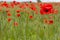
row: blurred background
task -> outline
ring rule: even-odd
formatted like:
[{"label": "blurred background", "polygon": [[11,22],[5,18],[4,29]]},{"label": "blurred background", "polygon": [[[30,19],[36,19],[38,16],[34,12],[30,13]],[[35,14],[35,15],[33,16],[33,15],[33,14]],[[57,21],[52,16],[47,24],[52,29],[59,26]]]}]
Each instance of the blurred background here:
[{"label": "blurred background", "polygon": [[[16,0],[14,1],[25,2],[29,1],[36,2],[60,2],[60,0]],[[1,1],[5,1],[10,2],[15,0],[0,0]]]}]

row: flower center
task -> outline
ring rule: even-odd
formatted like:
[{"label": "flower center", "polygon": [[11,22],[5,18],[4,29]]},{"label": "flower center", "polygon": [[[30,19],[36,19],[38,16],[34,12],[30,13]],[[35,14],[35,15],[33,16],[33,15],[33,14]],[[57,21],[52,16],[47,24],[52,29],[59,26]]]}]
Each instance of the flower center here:
[{"label": "flower center", "polygon": [[46,9],[43,11],[47,12],[50,10]]}]

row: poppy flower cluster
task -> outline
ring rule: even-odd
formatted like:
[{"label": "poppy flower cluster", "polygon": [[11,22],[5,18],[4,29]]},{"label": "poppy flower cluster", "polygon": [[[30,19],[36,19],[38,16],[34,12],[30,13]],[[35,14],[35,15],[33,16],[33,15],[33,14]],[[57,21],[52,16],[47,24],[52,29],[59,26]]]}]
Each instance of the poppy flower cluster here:
[{"label": "poppy flower cluster", "polygon": [[30,8],[34,11],[36,11],[36,8],[34,4],[33,5],[32,3]]},{"label": "poppy flower cluster", "polygon": [[44,23],[49,24],[53,24],[55,22],[52,20],[44,19]]},{"label": "poppy flower cluster", "polygon": [[2,3],[4,4],[1,4],[2,6],[8,8],[9,6],[7,2],[6,1]]},{"label": "poppy flower cluster", "polygon": [[[58,11],[58,10],[53,8],[52,4],[46,3],[39,3],[41,4],[36,3],[34,4],[34,2],[33,4],[30,0],[30,3],[25,2],[23,3],[14,1],[9,3],[6,2],[6,1],[0,4],[0,10],[4,11],[1,9],[6,8],[6,11],[5,9],[8,19],[7,17],[7,21],[10,22],[12,19],[13,21],[13,17],[12,17],[14,13],[14,19],[16,17],[17,18],[19,18],[23,15],[20,15],[24,13],[20,13],[22,12],[26,12],[23,14],[25,14],[28,13],[29,15],[28,18],[33,19],[34,17],[33,18],[34,13],[38,14],[39,12],[41,15],[50,14],[54,14],[55,12],[55,15]],[[53,24],[55,22],[52,20],[44,20],[44,23]],[[18,24],[18,22],[14,22],[14,25],[17,26]],[[12,10],[14,9],[14,11],[12,12],[10,12]],[[41,9],[38,9],[39,7]],[[35,4],[36,4],[37,4],[36,6]],[[36,7],[38,6],[38,8]],[[32,11],[33,9],[33,13]],[[18,8],[15,8],[16,7]],[[11,10],[10,9],[11,7]],[[31,13],[29,13],[29,12],[30,12]],[[16,15],[15,16],[15,14],[16,14]],[[50,16],[50,18],[51,18],[51,17]]]}]

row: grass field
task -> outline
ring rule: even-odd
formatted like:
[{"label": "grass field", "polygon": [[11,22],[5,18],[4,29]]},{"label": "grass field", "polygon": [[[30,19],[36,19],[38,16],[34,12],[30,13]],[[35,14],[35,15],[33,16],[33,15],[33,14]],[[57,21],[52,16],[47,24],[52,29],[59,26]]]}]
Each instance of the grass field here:
[{"label": "grass field", "polygon": [[[19,9],[19,5],[15,5],[14,7],[10,7],[10,6],[6,8],[7,7],[3,7],[1,6],[2,2],[0,5],[0,40],[60,40],[60,7],[59,3],[55,4],[56,3],[52,3],[53,7],[53,8],[58,10],[58,13],[54,14],[45,15],[41,15],[39,11],[40,9],[38,5],[38,3],[33,3],[36,7],[37,9],[37,13],[29,8],[30,7],[25,6],[25,9],[24,7],[20,8]],[[44,19],[46,18],[46,19],[50,20],[50,16],[52,16],[52,20],[54,21],[53,24],[48,24],[44,23]],[[20,10],[17,14],[16,10]],[[30,3],[27,4],[30,5]],[[24,4],[23,2],[22,5]]]}]

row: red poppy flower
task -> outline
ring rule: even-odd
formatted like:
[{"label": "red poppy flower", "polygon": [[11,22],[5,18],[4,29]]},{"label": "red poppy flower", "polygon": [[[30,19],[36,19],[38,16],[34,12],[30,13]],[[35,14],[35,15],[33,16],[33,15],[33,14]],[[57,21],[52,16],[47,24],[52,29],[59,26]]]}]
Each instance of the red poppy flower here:
[{"label": "red poppy flower", "polygon": [[10,18],[8,18],[7,21],[9,22],[13,19]]},{"label": "red poppy flower", "polygon": [[21,12],[19,11],[21,10],[16,10],[17,13]]},{"label": "red poppy flower", "polygon": [[32,7],[30,8],[34,11],[36,11],[36,7]]},{"label": "red poppy flower", "polygon": [[12,2],[14,3],[12,4],[17,5],[17,2],[15,1]]},{"label": "red poppy flower", "polygon": [[40,13],[40,14],[44,15],[45,14],[51,14],[52,12],[53,7],[52,4],[44,4],[41,6]]},{"label": "red poppy flower", "polygon": [[22,3],[19,7],[23,9],[25,8],[25,5],[23,4]]},{"label": "red poppy flower", "polygon": [[49,24],[53,24],[53,20],[49,20]]},{"label": "red poppy flower", "polygon": [[29,16],[30,19],[34,18],[32,17],[34,16]]},{"label": "red poppy flower", "polygon": [[34,11],[36,11],[36,8],[34,4],[31,4],[30,8]]},{"label": "red poppy flower", "polygon": [[41,8],[43,4],[41,3],[40,2],[38,6]]},{"label": "red poppy flower", "polygon": [[10,3],[10,5],[13,9],[15,5],[12,3]]},{"label": "red poppy flower", "polygon": [[20,13],[17,13],[17,17],[20,17],[21,16]]},{"label": "red poppy flower", "polygon": [[25,4],[27,7],[29,5],[26,1]]},{"label": "red poppy flower", "polygon": [[18,23],[16,22],[14,22],[14,26],[18,26]]},{"label": "red poppy flower", "polygon": [[8,11],[7,16],[11,16],[11,13],[9,12]]},{"label": "red poppy flower", "polygon": [[6,7],[7,8],[10,6],[8,4],[5,0],[2,4],[2,6]]}]

